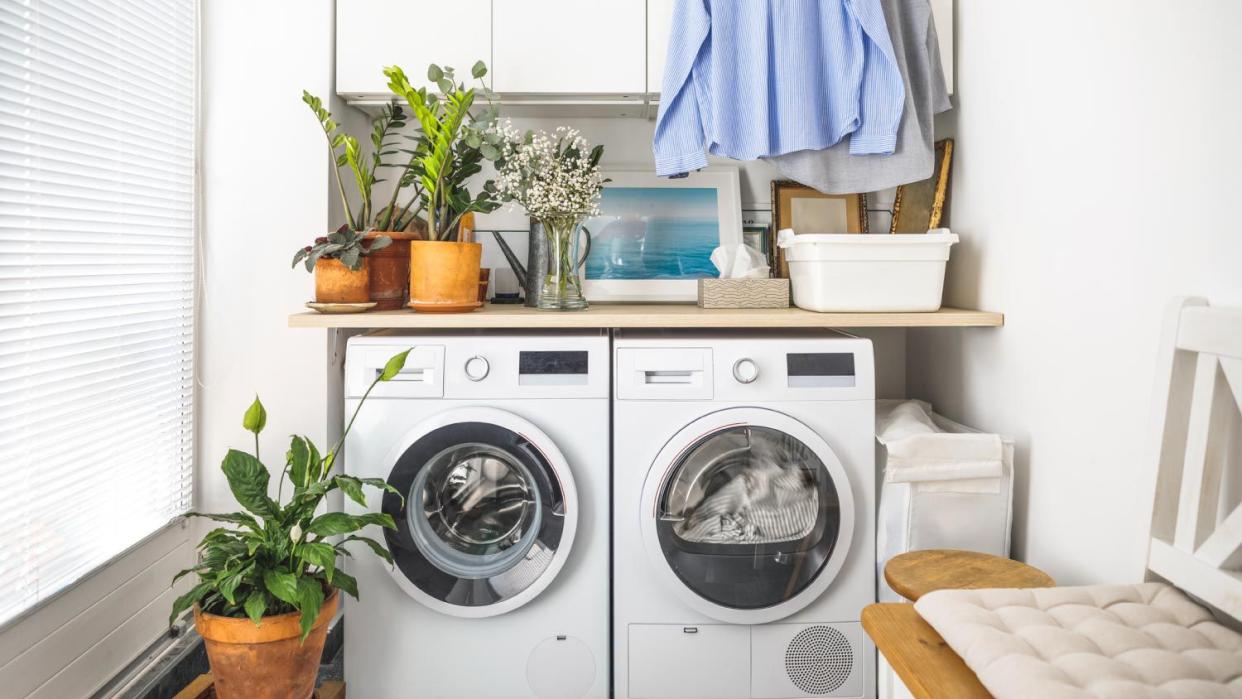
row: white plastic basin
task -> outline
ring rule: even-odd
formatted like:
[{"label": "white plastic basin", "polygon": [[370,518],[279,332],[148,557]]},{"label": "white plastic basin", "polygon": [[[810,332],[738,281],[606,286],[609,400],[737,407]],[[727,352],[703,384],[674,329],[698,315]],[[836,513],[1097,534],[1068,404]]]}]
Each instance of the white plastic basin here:
[{"label": "white plastic basin", "polygon": [[788,229],[778,233],[778,244],[784,251],[789,268],[793,303],[800,308],[820,312],[931,312],[940,309],[946,265],[952,245],[958,241],[958,236],[945,229],[938,229],[925,234],[809,234],[795,235]]}]

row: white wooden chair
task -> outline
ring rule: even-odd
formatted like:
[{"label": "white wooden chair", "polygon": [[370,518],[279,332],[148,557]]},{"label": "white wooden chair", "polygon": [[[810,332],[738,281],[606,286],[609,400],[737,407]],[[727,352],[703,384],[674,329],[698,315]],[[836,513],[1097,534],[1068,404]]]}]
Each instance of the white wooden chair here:
[{"label": "white wooden chair", "polygon": [[1175,301],[1168,311],[1158,364],[1157,402],[1153,419],[1153,454],[1157,461],[1157,475],[1147,567],[1147,580],[1162,579],[1236,619],[1242,619],[1242,578],[1236,570],[1242,562],[1242,505],[1236,506],[1221,519],[1219,508],[1226,469],[1231,463],[1237,468],[1237,451],[1242,448],[1242,435],[1229,434],[1230,412],[1242,411],[1242,309],[1210,308],[1204,299],[1186,298]]},{"label": "white wooden chair", "polygon": [[1236,433],[1242,404],[1242,309],[1210,308],[1203,299],[1177,299],[1168,310],[1159,358],[1151,451],[1157,465],[1145,583],[1038,589],[941,590],[923,595],[914,606],[920,618],[915,623],[895,605],[876,605],[871,622],[905,623],[909,629],[887,629],[886,636],[916,638],[919,642],[876,642],[917,697],[970,696],[1073,698],[1184,699],[1203,697],[1242,697],[1242,635],[1222,625],[1201,603],[1242,622],[1242,503],[1222,511],[1222,486],[1230,478],[1242,478],[1242,435]]}]

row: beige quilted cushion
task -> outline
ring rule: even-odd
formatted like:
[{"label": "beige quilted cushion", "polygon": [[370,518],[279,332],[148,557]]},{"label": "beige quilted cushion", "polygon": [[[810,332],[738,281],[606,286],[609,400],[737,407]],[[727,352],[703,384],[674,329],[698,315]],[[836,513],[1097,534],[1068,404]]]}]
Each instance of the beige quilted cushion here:
[{"label": "beige quilted cushion", "polygon": [[917,610],[978,675],[981,681],[998,699],[1242,699],[1242,635],[1215,622],[1209,613],[1176,589],[1158,582],[1134,585],[1069,587],[1036,589],[944,590],[926,594],[916,604]]}]

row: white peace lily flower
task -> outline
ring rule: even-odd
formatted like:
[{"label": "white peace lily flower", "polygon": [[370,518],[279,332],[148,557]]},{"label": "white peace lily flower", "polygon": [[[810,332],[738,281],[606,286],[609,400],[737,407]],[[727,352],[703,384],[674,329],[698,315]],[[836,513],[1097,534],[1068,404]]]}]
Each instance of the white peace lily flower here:
[{"label": "white peace lily flower", "polygon": [[290,535],[291,539],[294,544],[298,543],[302,539],[303,531],[299,524],[294,524],[290,531]]}]

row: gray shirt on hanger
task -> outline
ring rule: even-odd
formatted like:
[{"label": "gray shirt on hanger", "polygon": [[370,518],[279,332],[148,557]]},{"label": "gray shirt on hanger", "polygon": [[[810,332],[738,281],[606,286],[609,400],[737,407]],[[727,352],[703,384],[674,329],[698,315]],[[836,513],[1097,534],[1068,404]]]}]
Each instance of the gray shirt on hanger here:
[{"label": "gray shirt on hanger", "polygon": [[934,160],[934,115],[951,108],[940,59],[938,39],[928,0],[881,0],[897,62],[906,86],[905,104],[899,129],[896,149],[892,155],[850,155],[848,138],[824,150],[804,150],[764,159],[778,169],[783,176],[829,194],[842,194],[872,192],[926,179],[932,175]]}]

